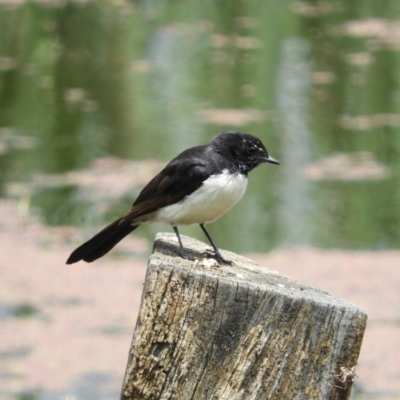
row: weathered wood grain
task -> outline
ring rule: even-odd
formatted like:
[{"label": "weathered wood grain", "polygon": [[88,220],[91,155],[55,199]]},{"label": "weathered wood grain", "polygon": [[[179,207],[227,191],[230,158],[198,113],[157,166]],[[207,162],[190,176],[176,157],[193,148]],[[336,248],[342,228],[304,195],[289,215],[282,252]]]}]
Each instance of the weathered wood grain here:
[{"label": "weathered wood grain", "polygon": [[[205,399],[209,400],[318,399],[348,399],[352,384],[351,373],[343,383],[335,375],[341,374],[341,367],[350,370],[357,362],[367,318],[365,310],[340,298],[302,284],[232,253],[223,252],[223,256],[234,261],[232,266],[220,266],[211,259],[205,259],[195,262],[184,260],[177,256],[178,244],[173,234],[159,234],[156,238],[153,254],[150,258],[139,315],[132,342],[121,396],[121,400],[144,399]],[[201,254],[208,246],[193,239],[183,237],[184,246],[201,259]]]}]

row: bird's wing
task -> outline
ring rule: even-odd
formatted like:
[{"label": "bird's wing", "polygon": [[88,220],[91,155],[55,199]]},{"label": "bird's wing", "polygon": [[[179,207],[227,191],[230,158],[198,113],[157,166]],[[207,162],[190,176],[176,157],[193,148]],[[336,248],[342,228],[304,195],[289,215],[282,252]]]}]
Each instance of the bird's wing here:
[{"label": "bird's wing", "polygon": [[158,210],[163,207],[177,203],[200,187],[204,181],[210,176],[205,162],[198,158],[191,157],[186,159],[173,160],[157,175],[145,186],[134,203],[130,211],[123,217],[121,222],[134,219]]}]

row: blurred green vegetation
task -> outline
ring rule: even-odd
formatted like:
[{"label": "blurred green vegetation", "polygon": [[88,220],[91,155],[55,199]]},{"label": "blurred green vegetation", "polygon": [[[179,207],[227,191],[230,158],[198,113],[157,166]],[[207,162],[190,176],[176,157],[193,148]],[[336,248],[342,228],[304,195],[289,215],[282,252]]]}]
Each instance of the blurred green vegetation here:
[{"label": "blurred green vegetation", "polygon": [[[133,160],[156,159],[167,161],[187,147],[204,143],[221,130],[243,130],[261,138],[271,154],[283,163],[280,167],[264,166],[251,173],[248,193],[237,207],[209,228],[219,246],[238,251],[268,251],[280,245],[297,244],[360,249],[398,248],[400,243],[400,38],[398,34],[400,5],[393,0],[380,4],[373,0],[327,1],[236,1],[227,4],[218,2],[141,1],[59,2],[2,2],[0,8],[0,195],[20,199],[28,196],[30,208],[39,210],[46,224],[92,224],[98,227],[129,207],[134,197],[115,198],[104,208],[96,207],[97,195],[66,183],[65,187],[10,191],[10,184],[30,182],[35,174],[59,174],[90,167],[97,158],[111,156]],[[323,164],[338,154],[347,155],[341,165]],[[204,239],[198,227],[187,227],[182,232]],[[137,231],[151,239],[159,225]],[[364,152],[368,155],[365,162],[354,163],[353,153]],[[307,173],[309,165],[314,166],[314,174]]]}]

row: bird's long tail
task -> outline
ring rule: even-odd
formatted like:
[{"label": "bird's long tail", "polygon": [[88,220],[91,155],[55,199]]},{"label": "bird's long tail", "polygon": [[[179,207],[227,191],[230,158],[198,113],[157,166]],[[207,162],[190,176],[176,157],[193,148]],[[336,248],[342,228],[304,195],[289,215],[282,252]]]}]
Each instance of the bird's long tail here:
[{"label": "bird's long tail", "polygon": [[75,263],[81,260],[88,262],[92,262],[108,253],[115,245],[131,232],[136,229],[139,225],[134,226],[130,225],[129,221],[123,221],[123,216],[106,227],[91,239],[83,244],[71,253],[66,263],[67,264]]}]

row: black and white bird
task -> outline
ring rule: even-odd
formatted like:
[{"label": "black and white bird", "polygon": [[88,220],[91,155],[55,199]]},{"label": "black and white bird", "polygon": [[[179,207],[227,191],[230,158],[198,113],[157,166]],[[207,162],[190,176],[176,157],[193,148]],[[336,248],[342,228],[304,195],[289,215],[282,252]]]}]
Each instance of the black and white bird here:
[{"label": "black and white bird", "polygon": [[83,260],[87,262],[92,262],[108,253],[115,245],[131,232],[144,223],[153,222],[163,222],[172,226],[178,238],[181,258],[192,259],[184,249],[177,227],[181,225],[199,224],[215,251],[211,256],[221,263],[231,264],[231,261],[224,259],[205,228],[204,224],[215,221],[233,207],[243,196],[247,187],[248,173],[262,163],[280,164],[270,156],[260,139],[246,133],[226,131],[215,136],[208,144],[187,149],[175,158],[145,186],[131,208],[126,214],[110,224],[92,238],[73,251],[66,263],[70,264]]}]

